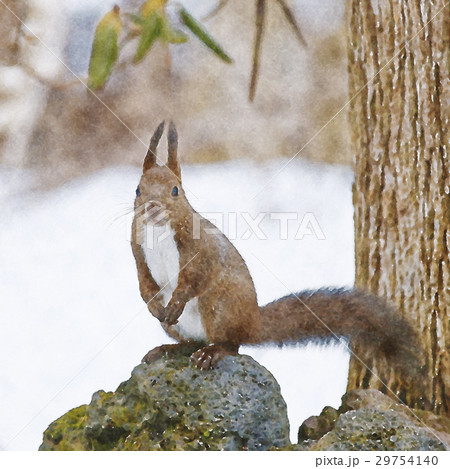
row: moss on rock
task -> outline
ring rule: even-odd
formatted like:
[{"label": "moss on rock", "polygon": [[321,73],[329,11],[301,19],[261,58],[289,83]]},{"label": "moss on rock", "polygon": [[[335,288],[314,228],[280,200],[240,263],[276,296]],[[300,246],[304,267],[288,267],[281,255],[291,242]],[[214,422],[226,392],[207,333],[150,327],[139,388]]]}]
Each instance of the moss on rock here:
[{"label": "moss on rock", "polygon": [[49,425],[44,434],[44,440],[39,449],[42,450],[58,450],[62,451],[81,450],[87,449],[87,441],[84,434],[84,429],[86,425],[87,418],[86,411],[87,405],[83,405],[71,410]]},{"label": "moss on rock", "polygon": [[261,450],[289,445],[289,425],[287,417],[286,405],[280,393],[279,385],[268,371],[248,356],[225,357],[215,369],[203,372],[193,367],[187,357],[179,356],[174,358],[162,358],[150,364],[139,365],[133,371],[130,379],[122,383],[115,392],[98,391],[93,396],[90,404],[70,411],[51,424],[45,432],[40,450],[237,450],[243,449]]}]

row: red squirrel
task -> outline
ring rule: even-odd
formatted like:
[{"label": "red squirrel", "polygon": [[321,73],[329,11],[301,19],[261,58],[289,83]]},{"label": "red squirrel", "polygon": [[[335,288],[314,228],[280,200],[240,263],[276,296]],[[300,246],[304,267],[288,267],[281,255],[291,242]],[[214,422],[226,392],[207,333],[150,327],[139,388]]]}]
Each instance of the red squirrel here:
[{"label": "red squirrel", "polygon": [[143,173],[136,191],[135,212],[132,229],[132,250],[136,261],[140,292],[150,311],[161,323],[166,332],[180,343],[158,347],[149,352],[142,360],[148,363],[156,357],[182,348],[189,353],[194,364],[201,369],[210,369],[224,356],[237,353],[240,345],[273,343],[278,344],[293,343],[314,339],[327,339],[342,336],[348,338],[351,348],[367,349],[369,353],[382,353],[411,370],[416,341],[413,329],[380,298],[358,290],[328,290],[308,291],[282,298],[259,308],[252,278],[242,257],[228,239],[192,208],[183,190],[177,152],[178,138],[174,124],[170,123],[168,133],[168,165],[157,165],[156,150],[164,129],[163,121],[153,134],[143,166]]}]

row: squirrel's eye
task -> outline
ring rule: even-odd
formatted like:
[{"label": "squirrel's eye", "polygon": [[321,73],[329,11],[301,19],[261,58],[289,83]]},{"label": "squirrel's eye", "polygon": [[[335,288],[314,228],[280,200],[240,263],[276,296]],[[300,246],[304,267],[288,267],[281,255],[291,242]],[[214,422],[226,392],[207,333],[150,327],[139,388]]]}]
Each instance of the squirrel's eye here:
[{"label": "squirrel's eye", "polygon": [[136,196],[140,196],[141,195],[140,191],[139,186],[137,186],[136,191]]},{"label": "squirrel's eye", "polygon": [[178,196],[178,187],[176,186],[174,187],[173,187],[171,195],[174,196]]}]

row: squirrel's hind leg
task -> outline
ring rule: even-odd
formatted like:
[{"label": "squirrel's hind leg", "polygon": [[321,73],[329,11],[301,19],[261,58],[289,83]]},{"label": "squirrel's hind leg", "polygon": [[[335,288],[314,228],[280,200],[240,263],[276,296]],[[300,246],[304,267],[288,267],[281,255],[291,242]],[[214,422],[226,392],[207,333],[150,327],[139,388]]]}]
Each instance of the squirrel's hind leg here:
[{"label": "squirrel's hind leg", "polygon": [[153,362],[163,357],[170,358],[179,355],[183,355],[187,356],[191,355],[194,351],[198,350],[205,342],[191,341],[187,341],[174,344],[167,344],[156,347],[149,351],[142,359],[142,363],[148,364]]},{"label": "squirrel's hind leg", "polygon": [[226,356],[231,355],[236,355],[238,351],[238,346],[230,344],[212,344],[214,345],[209,345],[198,350],[191,355],[191,361],[196,367],[200,369],[207,370],[214,367],[218,362]]}]

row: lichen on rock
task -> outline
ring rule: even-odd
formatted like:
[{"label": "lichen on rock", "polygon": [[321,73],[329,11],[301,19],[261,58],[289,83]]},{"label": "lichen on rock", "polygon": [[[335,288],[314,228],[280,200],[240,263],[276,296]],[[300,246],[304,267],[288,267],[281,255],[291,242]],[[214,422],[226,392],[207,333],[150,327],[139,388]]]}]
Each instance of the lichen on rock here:
[{"label": "lichen on rock", "polygon": [[248,356],[225,357],[215,369],[204,372],[193,367],[186,356],[178,356],[174,358],[162,358],[150,364],[141,364],[134,369],[130,379],[122,383],[115,392],[98,391],[93,396],[90,404],[73,409],[52,423],[45,432],[40,450],[248,450],[262,450],[289,445],[289,428],[286,405],[280,393],[279,385],[270,373]]},{"label": "lichen on rock", "polygon": [[132,371],[131,378],[119,385],[115,392],[95,392],[90,403],[71,410],[47,427],[40,450],[268,450],[408,450],[410,451],[450,449],[450,420],[427,411],[413,410],[375,389],[358,389],[350,391],[343,396],[340,408],[325,407],[320,416],[307,418],[300,428],[298,444],[290,444],[286,405],[281,395],[278,383],[266,369],[247,356],[227,356],[213,370],[201,371],[192,366],[187,356],[179,355],[170,358],[162,357],[149,364],[141,364]]}]

